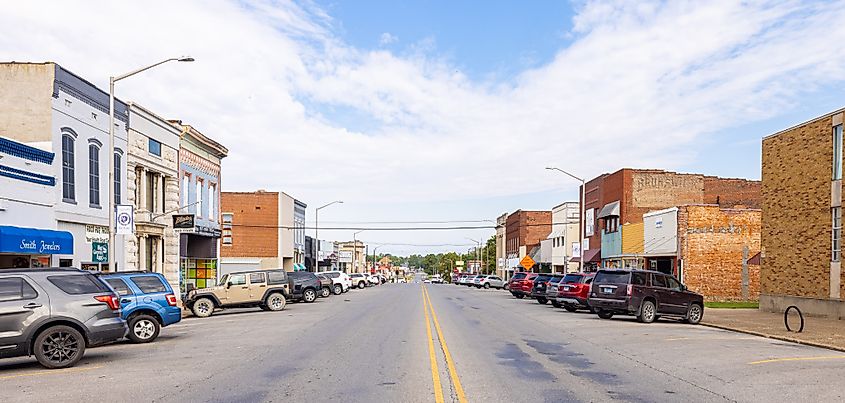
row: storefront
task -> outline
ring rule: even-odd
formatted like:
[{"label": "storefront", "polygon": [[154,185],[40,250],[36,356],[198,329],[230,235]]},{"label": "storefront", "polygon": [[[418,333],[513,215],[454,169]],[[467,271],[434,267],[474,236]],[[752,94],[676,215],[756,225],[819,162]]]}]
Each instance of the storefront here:
[{"label": "storefront", "polygon": [[0,268],[29,268],[50,267],[54,265],[52,255],[73,255],[73,237],[69,232],[41,229],[28,228],[9,226],[0,226]]},{"label": "storefront", "polygon": [[180,270],[179,285],[182,293],[186,293],[189,284],[196,288],[216,287],[218,278],[218,241],[222,234],[220,229],[197,225],[194,215],[190,214],[173,216],[173,226],[175,231],[180,234]]}]

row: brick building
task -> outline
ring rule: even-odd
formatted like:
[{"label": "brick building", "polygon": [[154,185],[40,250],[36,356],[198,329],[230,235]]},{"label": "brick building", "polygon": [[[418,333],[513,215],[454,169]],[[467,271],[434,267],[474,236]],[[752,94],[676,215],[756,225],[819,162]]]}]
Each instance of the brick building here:
[{"label": "brick building", "polygon": [[796,305],[806,313],[827,315],[845,319],[845,279],[841,270],[843,115],[845,108],[763,138],[762,146],[763,212],[760,306],[762,310],[781,311],[790,305]]},{"label": "brick building", "polygon": [[[304,214],[301,221],[297,219],[299,206],[304,204],[284,193],[259,190],[255,192],[223,192],[221,198],[221,206],[224,222],[231,223],[231,235],[221,247],[221,274],[239,270],[246,270],[264,268],[283,268],[288,271],[304,270],[305,247],[304,224]],[[297,253],[296,247],[300,234],[303,244],[301,253]]]},{"label": "brick building", "polygon": [[[551,221],[552,215],[551,211],[533,211],[517,210],[507,216],[506,222],[505,239],[505,249],[507,257],[507,272],[510,273],[521,268],[519,262],[524,256],[538,253],[541,241],[546,239],[551,232],[552,228]],[[510,277],[507,273],[505,277]]]},{"label": "brick building", "polygon": [[635,225],[643,222],[643,215],[649,212],[686,204],[712,203],[726,208],[741,205],[759,209],[760,182],[741,179],[729,179],[697,174],[686,174],[660,170],[649,170],[625,168],[610,174],[604,174],[587,182],[585,189],[585,214],[584,227],[586,239],[582,247],[586,267],[592,269],[599,267],[643,267],[645,242],[639,233],[643,227]]}]

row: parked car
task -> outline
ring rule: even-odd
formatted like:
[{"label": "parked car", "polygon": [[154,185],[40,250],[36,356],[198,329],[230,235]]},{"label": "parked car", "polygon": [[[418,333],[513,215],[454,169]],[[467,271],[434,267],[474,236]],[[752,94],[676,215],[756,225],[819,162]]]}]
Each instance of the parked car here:
[{"label": "parked car", "polygon": [[521,299],[530,294],[533,287],[534,279],[539,275],[535,273],[518,272],[514,274],[514,275],[509,282],[509,290],[514,297]]},{"label": "parked car", "polygon": [[135,343],[146,343],[155,340],[159,335],[161,328],[180,322],[182,317],[182,309],[177,306],[177,299],[170,285],[161,273],[130,271],[104,274],[99,277],[117,292],[121,308],[121,317],[127,321],[129,330],[126,338]]},{"label": "parked car", "polygon": [[551,300],[553,305],[558,308],[562,307],[570,312],[574,312],[580,309],[591,309],[587,301],[589,297],[590,288],[595,274],[585,273],[573,273],[567,275],[555,286],[550,289]]},{"label": "parked car", "polygon": [[486,289],[491,288],[502,289],[504,286],[504,281],[500,277],[493,275],[487,275],[479,281],[476,287],[480,288],[484,288]]},{"label": "parked car", "polygon": [[185,306],[197,317],[207,317],[212,315],[215,309],[220,309],[234,307],[259,307],[263,310],[280,311],[284,309],[290,294],[288,275],[283,269],[268,269],[229,273],[222,277],[219,285],[213,287],[200,289],[193,289],[186,294]]},{"label": "parked car", "polygon": [[34,355],[40,364],[48,369],[66,368],[75,365],[84,355],[86,348],[116,341],[124,337],[128,331],[126,321],[120,317],[120,303],[117,295],[110,287],[89,272],[67,268],[40,268],[36,269],[5,269],[0,272],[0,358],[5,358]]},{"label": "parked car", "polygon": [[381,284],[381,282],[379,278],[375,275],[371,274],[365,274],[365,276],[370,285],[377,285]]},{"label": "parked car", "polygon": [[401,276],[397,278],[397,283],[407,283],[406,279],[404,278],[406,277]]},{"label": "parked car", "polygon": [[320,281],[321,289],[319,295],[324,298],[330,296],[332,293],[332,287],[333,283],[332,279],[325,275],[321,273],[316,275]]},{"label": "parked car", "polygon": [[600,318],[609,319],[615,314],[634,315],[643,323],[650,323],[662,316],[678,317],[688,323],[699,324],[704,314],[703,296],[689,290],[673,276],[654,271],[638,270],[599,270],[594,278],[588,302]]},{"label": "parked car", "polygon": [[531,289],[530,296],[535,299],[541,304],[545,305],[548,301],[548,298],[546,294],[547,289],[547,285],[550,280],[555,279],[559,281],[563,276],[556,274],[547,274],[539,274],[535,279]]},{"label": "parked car", "polygon": [[474,274],[467,280],[465,284],[466,286],[471,287],[476,286],[477,282],[485,275],[479,274]]},{"label": "parked car", "polygon": [[352,286],[352,281],[348,274],[340,271],[328,271],[320,273],[332,279],[333,282],[332,291],[334,295],[339,295],[344,292],[347,292]]},{"label": "parked car", "polygon": [[290,299],[293,301],[300,301],[310,303],[315,302],[322,287],[319,278],[313,273],[305,271],[296,271],[287,273],[290,292]]},{"label": "parked car", "polygon": [[443,279],[440,274],[436,274],[431,277],[431,282],[434,283],[441,284],[443,283]]},{"label": "parked car", "polygon": [[369,282],[365,274],[359,273],[353,273],[349,275],[352,281],[352,288],[358,288],[362,289],[368,286]]}]

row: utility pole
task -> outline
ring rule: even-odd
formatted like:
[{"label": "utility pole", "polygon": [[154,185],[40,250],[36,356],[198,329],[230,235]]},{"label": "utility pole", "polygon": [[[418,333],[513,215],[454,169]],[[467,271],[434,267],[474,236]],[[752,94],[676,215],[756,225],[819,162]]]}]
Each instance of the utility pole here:
[{"label": "utility pole", "polygon": [[340,200],[336,200],[315,209],[315,235],[314,239],[315,243],[315,252],[316,256],[315,256],[317,264],[315,266],[315,272],[319,272],[319,261],[320,263],[319,250],[320,244],[318,234],[319,223],[318,219],[319,215],[319,210],[334,204],[341,204],[344,202]]},{"label": "utility pole", "polygon": [[583,240],[586,238],[585,231],[586,226],[585,207],[586,202],[585,195],[586,182],[585,180],[559,168],[553,167],[546,167],[547,170],[556,170],[563,173],[576,180],[581,182],[581,186],[580,190],[581,196],[580,204],[579,231],[579,248],[581,252],[579,260],[579,272],[584,272],[584,260],[586,252],[584,249],[584,244]]}]

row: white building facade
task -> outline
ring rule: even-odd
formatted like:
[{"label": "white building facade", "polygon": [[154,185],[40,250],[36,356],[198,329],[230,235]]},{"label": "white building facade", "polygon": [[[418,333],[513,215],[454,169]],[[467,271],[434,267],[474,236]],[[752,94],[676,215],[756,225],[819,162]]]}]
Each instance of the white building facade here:
[{"label": "white building facade", "polygon": [[551,243],[551,256],[552,271],[555,273],[567,273],[579,271],[579,263],[571,261],[574,257],[573,252],[573,246],[577,247],[579,243],[579,224],[580,208],[578,202],[566,202],[552,208],[552,231],[547,238]]}]

